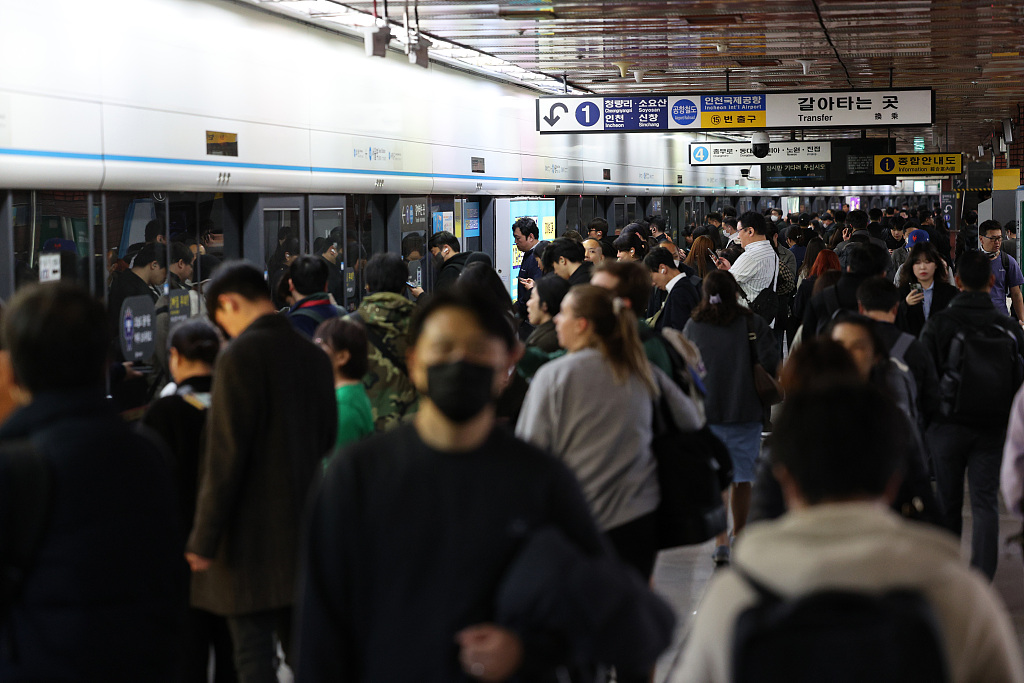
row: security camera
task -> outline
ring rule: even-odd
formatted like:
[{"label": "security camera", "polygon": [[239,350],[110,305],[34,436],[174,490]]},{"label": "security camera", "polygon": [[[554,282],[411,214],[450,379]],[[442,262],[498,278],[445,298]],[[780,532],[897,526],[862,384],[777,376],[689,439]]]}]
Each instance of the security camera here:
[{"label": "security camera", "polygon": [[768,156],[770,149],[770,140],[769,135],[765,132],[759,131],[754,133],[751,141],[753,154],[758,158],[764,158]]},{"label": "security camera", "polygon": [[749,178],[750,172],[750,168],[741,168],[740,171],[741,175],[744,179]]}]

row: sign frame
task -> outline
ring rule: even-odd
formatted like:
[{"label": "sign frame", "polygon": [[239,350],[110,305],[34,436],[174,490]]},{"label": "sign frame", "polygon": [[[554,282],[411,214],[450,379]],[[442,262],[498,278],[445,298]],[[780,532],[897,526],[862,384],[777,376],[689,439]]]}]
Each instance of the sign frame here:
[{"label": "sign frame", "polygon": [[[554,95],[537,97],[535,101],[535,130],[542,135],[686,132],[719,132],[733,130],[790,130],[796,128],[882,128],[918,127],[935,125],[936,97],[935,88],[925,87],[911,88],[874,88],[852,89],[835,92],[818,89],[797,89],[754,91],[730,91],[663,93],[619,93],[576,95]],[[749,124],[729,127],[704,127],[701,112],[697,111],[697,118],[701,120],[701,125],[683,128],[670,128],[652,127],[633,130],[549,130],[543,130],[542,121],[551,117],[574,117],[574,111],[567,105],[558,103],[569,101],[591,101],[608,99],[671,98],[759,96],[764,97],[766,102],[763,117],[767,116],[767,97],[774,95],[823,95],[835,97],[861,93],[911,93],[928,92],[930,96],[929,118],[927,122],[918,120],[908,123],[890,120],[866,123],[830,123],[823,121],[769,125],[766,118],[764,126],[754,121]],[[671,105],[668,112],[671,117]]]}]

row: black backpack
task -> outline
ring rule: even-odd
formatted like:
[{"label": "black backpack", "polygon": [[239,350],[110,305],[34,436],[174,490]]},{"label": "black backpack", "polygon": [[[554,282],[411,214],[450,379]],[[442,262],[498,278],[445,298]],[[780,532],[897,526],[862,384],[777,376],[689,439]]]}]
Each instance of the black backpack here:
[{"label": "black backpack", "polygon": [[1024,364],[1016,337],[1011,330],[994,322],[977,326],[958,321],[961,325],[950,343],[947,359],[943,368],[939,386],[941,416],[947,420],[982,427],[1006,427],[1013,400],[1024,378]]},{"label": "black backpack", "polygon": [[739,683],[946,683],[949,677],[942,637],[932,607],[918,591],[900,589],[874,594],[842,590],[824,590],[787,600],[733,564],[734,572],[757,591],[759,602],[740,613],[735,625],[732,654],[733,682]]}]

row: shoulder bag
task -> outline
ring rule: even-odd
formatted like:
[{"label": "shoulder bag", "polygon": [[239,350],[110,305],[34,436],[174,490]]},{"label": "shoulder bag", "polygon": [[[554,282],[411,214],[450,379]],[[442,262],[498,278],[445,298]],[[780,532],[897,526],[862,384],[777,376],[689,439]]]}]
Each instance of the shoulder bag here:
[{"label": "shoulder bag", "polygon": [[752,317],[746,317],[750,360],[752,369],[755,390],[763,406],[767,408],[782,401],[783,395],[781,387],[773,374],[768,372],[759,361],[756,344],[757,336]]}]

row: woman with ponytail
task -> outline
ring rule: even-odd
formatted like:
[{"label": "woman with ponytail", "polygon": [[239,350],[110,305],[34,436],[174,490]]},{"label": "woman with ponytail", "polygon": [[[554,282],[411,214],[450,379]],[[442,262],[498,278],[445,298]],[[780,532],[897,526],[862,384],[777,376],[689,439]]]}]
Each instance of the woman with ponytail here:
[{"label": "woman with ponytail", "polygon": [[[746,523],[750,507],[752,484],[756,477],[756,464],[760,450],[764,410],[754,384],[752,364],[756,361],[771,374],[775,374],[779,360],[775,338],[766,321],[739,303],[740,288],[729,271],[717,270],[703,280],[703,300],[694,310],[682,333],[699,348],[707,371],[705,407],[709,428],[727,447],[733,462],[733,483],[729,492],[735,535],[740,533]],[[725,533],[719,535],[713,559],[718,564],[728,564],[730,553],[729,535]],[[757,356],[751,359],[751,347]],[[757,336],[751,345],[750,335]]]},{"label": "woman with ponytail", "polygon": [[695,430],[703,425],[696,406],[663,372],[649,364],[637,332],[637,321],[628,305],[605,289],[590,285],[577,285],[565,296],[555,321],[559,344],[568,354],[543,366],[533,379],[518,420],[516,434],[560,458],[575,473],[596,520],[623,560],[650,578],[657,548],[654,512],[660,502],[655,462],[650,448],[654,402],[665,392],[678,429]]}]

